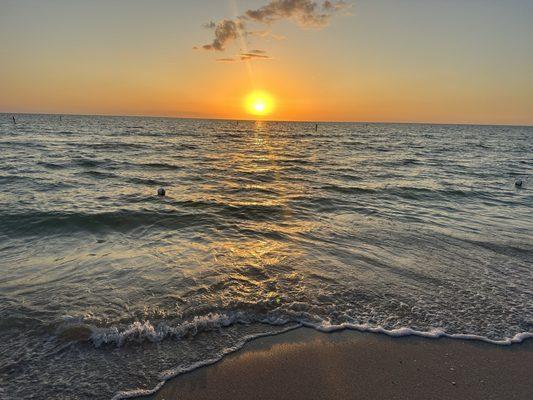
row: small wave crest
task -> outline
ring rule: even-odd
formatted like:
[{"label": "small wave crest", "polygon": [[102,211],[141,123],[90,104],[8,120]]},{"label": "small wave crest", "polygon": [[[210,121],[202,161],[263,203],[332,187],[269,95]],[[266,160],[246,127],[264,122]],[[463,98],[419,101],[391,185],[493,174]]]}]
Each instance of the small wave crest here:
[{"label": "small wave crest", "polygon": [[172,326],[164,322],[154,325],[149,321],[137,321],[122,329],[116,327],[100,328],[92,327],[90,338],[95,347],[103,347],[107,345],[119,347],[126,345],[127,343],[158,342],[168,338],[173,338],[178,339],[186,337],[191,337],[203,332],[215,331],[236,324],[248,324],[256,322],[276,326],[284,325],[290,322],[289,319],[281,317],[262,317],[251,315],[241,311],[237,312],[226,312],[220,313],[214,312],[201,316],[196,316],[192,319],[180,323],[175,326]]},{"label": "small wave crest", "polygon": [[47,212],[31,212],[0,215],[1,226],[0,231],[10,235],[37,235],[47,233],[55,233],[62,234],[81,231],[98,232],[109,230],[113,231],[126,232],[139,228],[149,228],[153,227],[177,229],[199,223],[206,218],[206,214],[200,215],[189,213],[144,210],[138,211],[120,210],[120,211],[90,214],[89,213]]},{"label": "small wave crest", "polygon": [[226,314],[210,313],[204,316],[198,316],[174,327],[163,323],[158,324],[155,326],[148,321],[141,322],[137,321],[122,330],[116,327],[106,328],[94,328],[91,335],[91,340],[97,348],[106,345],[114,345],[120,347],[129,342],[142,342],[144,341],[157,342],[169,337],[180,338],[188,336],[194,336],[200,332],[216,330],[236,323],[245,321],[240,313],[232,315]]}]

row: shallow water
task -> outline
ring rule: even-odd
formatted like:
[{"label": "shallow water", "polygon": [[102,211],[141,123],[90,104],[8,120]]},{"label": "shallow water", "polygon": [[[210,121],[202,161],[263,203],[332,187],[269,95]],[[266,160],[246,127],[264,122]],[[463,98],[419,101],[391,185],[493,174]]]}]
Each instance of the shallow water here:
[{"label": "shallow water", "polygon": [[[104,117],[19,115],[15,126],[8,115],[0,115],[0,383],[0,399],[109,399],[121,391],[154,387],[161,379],[216,359],[253,337],[307,324],[323,331],[344,327],[398,334],[447,335],[476,338],[504,344],[530,336],[533,329],[533,189],[526,180],[533,172],[533,127],[459,126],[395,124],[321,124],[315,133],[314,124]],[[168,190],[165,198],[154,195],[161,185]],[[513,185],[518,176],[525,180],[522,189]]]}]

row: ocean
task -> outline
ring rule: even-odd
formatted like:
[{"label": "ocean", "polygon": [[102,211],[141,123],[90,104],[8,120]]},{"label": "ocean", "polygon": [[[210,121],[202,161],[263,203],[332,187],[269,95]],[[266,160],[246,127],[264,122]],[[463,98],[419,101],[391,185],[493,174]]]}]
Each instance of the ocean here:
[{"label": "ocean", "polygon": [[[533,186],[527,182],[533,173],[533,127],[404,124],[320,123],[315,132],[315,123],[234,121],[128,117],[17,115],[14,125],[10,115],[0,113],[0,399],[118,399],[149,392],[174,375],[214,362],[254,338],[305,326],[324,331],[348,329],[403,335],[441,336],[488,341],[497,347],[533,337]],[[159,187],[166,188],[166,197],[156,196]]]}]

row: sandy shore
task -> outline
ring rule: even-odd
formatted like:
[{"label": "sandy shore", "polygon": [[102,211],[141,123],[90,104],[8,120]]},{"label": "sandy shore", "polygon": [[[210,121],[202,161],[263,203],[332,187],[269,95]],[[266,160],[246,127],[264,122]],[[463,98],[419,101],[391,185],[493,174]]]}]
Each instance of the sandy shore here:
[{"label": "sandy shore", "polygon": [[412,337],[394,338],[376,334],[367,334],[350,331],[326,334],[307,329],[299,329],[282,335],[259,339],[248,344],[240,351],[228,356],[218,363],[178,377],[168,382],[151,400],[218,399],[222,400],[299,399],[480,399],[531,399],[533,395],[533,340],[511,346],[498,346],[480,342],[443,339],[436,340]]}]

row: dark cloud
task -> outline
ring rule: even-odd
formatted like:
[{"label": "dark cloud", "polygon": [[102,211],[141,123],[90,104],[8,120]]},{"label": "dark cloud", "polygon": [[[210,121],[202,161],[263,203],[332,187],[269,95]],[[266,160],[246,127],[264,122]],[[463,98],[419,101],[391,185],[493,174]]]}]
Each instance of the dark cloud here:
[{"label": "dark cloud", "polygon": [[210,22],[203,25],[204,28],[209,29],[215,29],[217,25],[214,21],[210,21]]},{"label": "dark cloud", "polygon": [[224,62],[229,63],[238,61],[234,58],[220,58],[215,60],[218,62]]},{"label": "dark cloud", "polygon": [[273,0],[268,4],[256,10],[249,10],[244,13],[246,18],[256,22],[270,24],[278,20],[287,19],[293,20],[301,26],[308,27],[321,27],[327,25],[330,17],[329,13],[320,10],[328,11],[324,7],[320,8],[317,2],[310,0]]},{"label": "dark cloud", "polygon": [[215,37],[211,43],[202,46],[203,49],[208,50],[223,51],[228,44],[236,39],[241,35],[266,36],[276,37],[268,31],[246,31],[246,21],[265,24],[271,24],[280,20],[290,20],[302,27],[309,27],[320,28],[327,25],[333,14],[349,6],[343,1],[332,1],[328,0],[322,2],[310,0],[271,0],[267,5],[255,10],[247,10],[242,16],[238,17],[234,20],[225,19],[217,23],[213,22],[203,25],[207,28],[214,29]]},{"label": "dark cloud", "polygon": [[210,28],[214,28],[215,32],[215,37],[211,44],[206,44],[201,47],[206,50],[210,50],[223,51],[227,43],[233,41],[239,37],[240,31],[244,29],[244,23],[238,19],[236,20],[230,20],[226,19],[216,23],[216,24],[212,22],[206,26]]},{"label": "dark cloud", "polygon": [[337,11],[345,9],[350,7],[350,5],[344,1],[340,0],[342,1],[325,1],[322,6],[324,10],[329,11]]},{"label": "dark cloud", "polygon": [[251,60],[254,59],[267,60],[271,59],[271,57],[265,54],[260,54],[253,52],[249,52],[245,53],[241,53],[240,56],[241,61]]},{"label": "dark cloud", "polygon": [[234,57],[222,58],[215,60],[219,62],[231,63],[244,61],[263,60],[271,60],[272,58],[268,55],[267,55],[265,51],[259,50],[250,50],[252,51],[243,52]]}]

